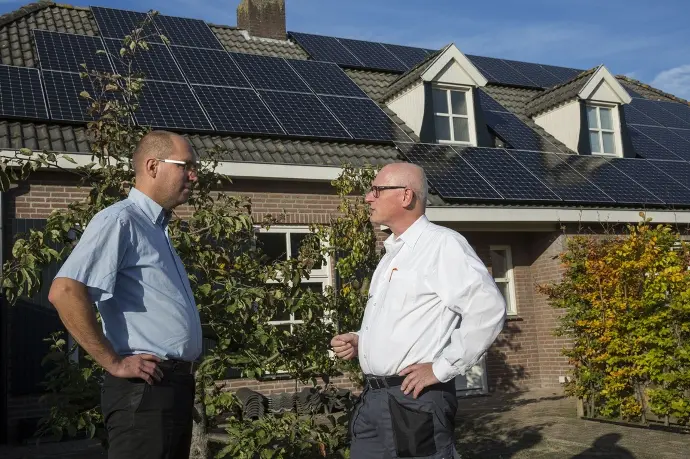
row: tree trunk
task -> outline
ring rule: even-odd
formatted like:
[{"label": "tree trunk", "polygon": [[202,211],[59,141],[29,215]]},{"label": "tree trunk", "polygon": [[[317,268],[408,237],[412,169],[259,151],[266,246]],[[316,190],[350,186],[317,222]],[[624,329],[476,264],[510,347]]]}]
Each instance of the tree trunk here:
[{"label": "tree trunk", "polygon": [[194,408],[196,412],[194,419],[190,457],[190,459],[208,459],[210,456],[207,425],[208,426],[204,403],[197,403]]}]

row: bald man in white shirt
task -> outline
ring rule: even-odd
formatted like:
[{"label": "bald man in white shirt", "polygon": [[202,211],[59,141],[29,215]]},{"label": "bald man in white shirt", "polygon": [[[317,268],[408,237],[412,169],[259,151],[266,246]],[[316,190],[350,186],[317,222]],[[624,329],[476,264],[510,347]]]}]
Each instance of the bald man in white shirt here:
[{"label": "bald man in white shirt", "polygon": [[384,167],[375,178],[366,199],[369,204],[372,223],[386,226],[393,232],[384,243],[386,252],[373,275],[361,330],[336,336],[330,342],[337,356],[349,360],[357,357],[365,377],[365,388],[351,416],[351,459],[413,458],[456,458],[454,429],[457,406],[454,378],[473,367],[502,330],[506,312],[505,302],[488,271],[464,237],[452,230],[429,222],[425,215],[427,191],[426,177],[422,168],[408,163],[394,163]]}]

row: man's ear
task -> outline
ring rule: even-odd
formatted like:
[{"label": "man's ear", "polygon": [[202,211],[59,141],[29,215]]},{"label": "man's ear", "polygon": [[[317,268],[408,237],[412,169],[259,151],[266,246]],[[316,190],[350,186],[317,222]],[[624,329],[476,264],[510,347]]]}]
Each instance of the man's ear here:
[{"label": "man's ear", "polygon": [[158,167],[158,163],[160,163],[154,158],[148,158],[145,160],[144,167],[145,174],[153,178],[155,178],[157,174]]},{"label": "man's ear", "polygon": [[415,199],[415,195],[414,191],[408,188],[404,190],[403,197],[403,204],[405,208],[410,208],[413,206]]}]

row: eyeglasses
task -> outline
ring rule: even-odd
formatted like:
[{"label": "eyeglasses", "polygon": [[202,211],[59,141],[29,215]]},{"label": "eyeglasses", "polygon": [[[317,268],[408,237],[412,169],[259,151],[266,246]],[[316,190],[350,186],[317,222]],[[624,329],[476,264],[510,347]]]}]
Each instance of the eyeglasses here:
[{"label": "eyeglasses", "polygon": [[194,161],[185,161],[169,159],[157,159],[158,161],[168,163],[175,164],[183,167],[184,171],[188,173],[190,172],[196,174],[198,171],[198,162]]},{"label": "eyeglasses", "polygon": [[405,189],[408,187],[404,186],[378,186],[372,185],[370,189],[370,190],[373,194],[374,198],[378,198],[380,195],[380,191],[382,190],[399,189]]}]

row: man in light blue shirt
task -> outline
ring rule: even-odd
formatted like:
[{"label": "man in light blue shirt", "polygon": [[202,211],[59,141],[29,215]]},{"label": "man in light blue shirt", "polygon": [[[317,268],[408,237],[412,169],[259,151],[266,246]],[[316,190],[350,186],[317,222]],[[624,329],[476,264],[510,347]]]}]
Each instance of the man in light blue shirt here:
[{"label": "man in light blue shirt", "polygon": [[[194,394],[193,363],[202,351],[202,333],[200,319],[186,271],[169,238],[167,226],[173,209],[189,200],[192,184],[196,181],[197,161],[189,142],[181,136],[165,131],[152,131],[142,138],[133,155],[136,183],[126,199],[99,212],[89,223],[75,248],[58,273],[52,285],[49,297],[70,334],[106,371],[102,394],[101,406],[109,436],[109,459],[189,458]],[[102,330],[98,325],[93,305],[97,306],[102,318]]]}]

